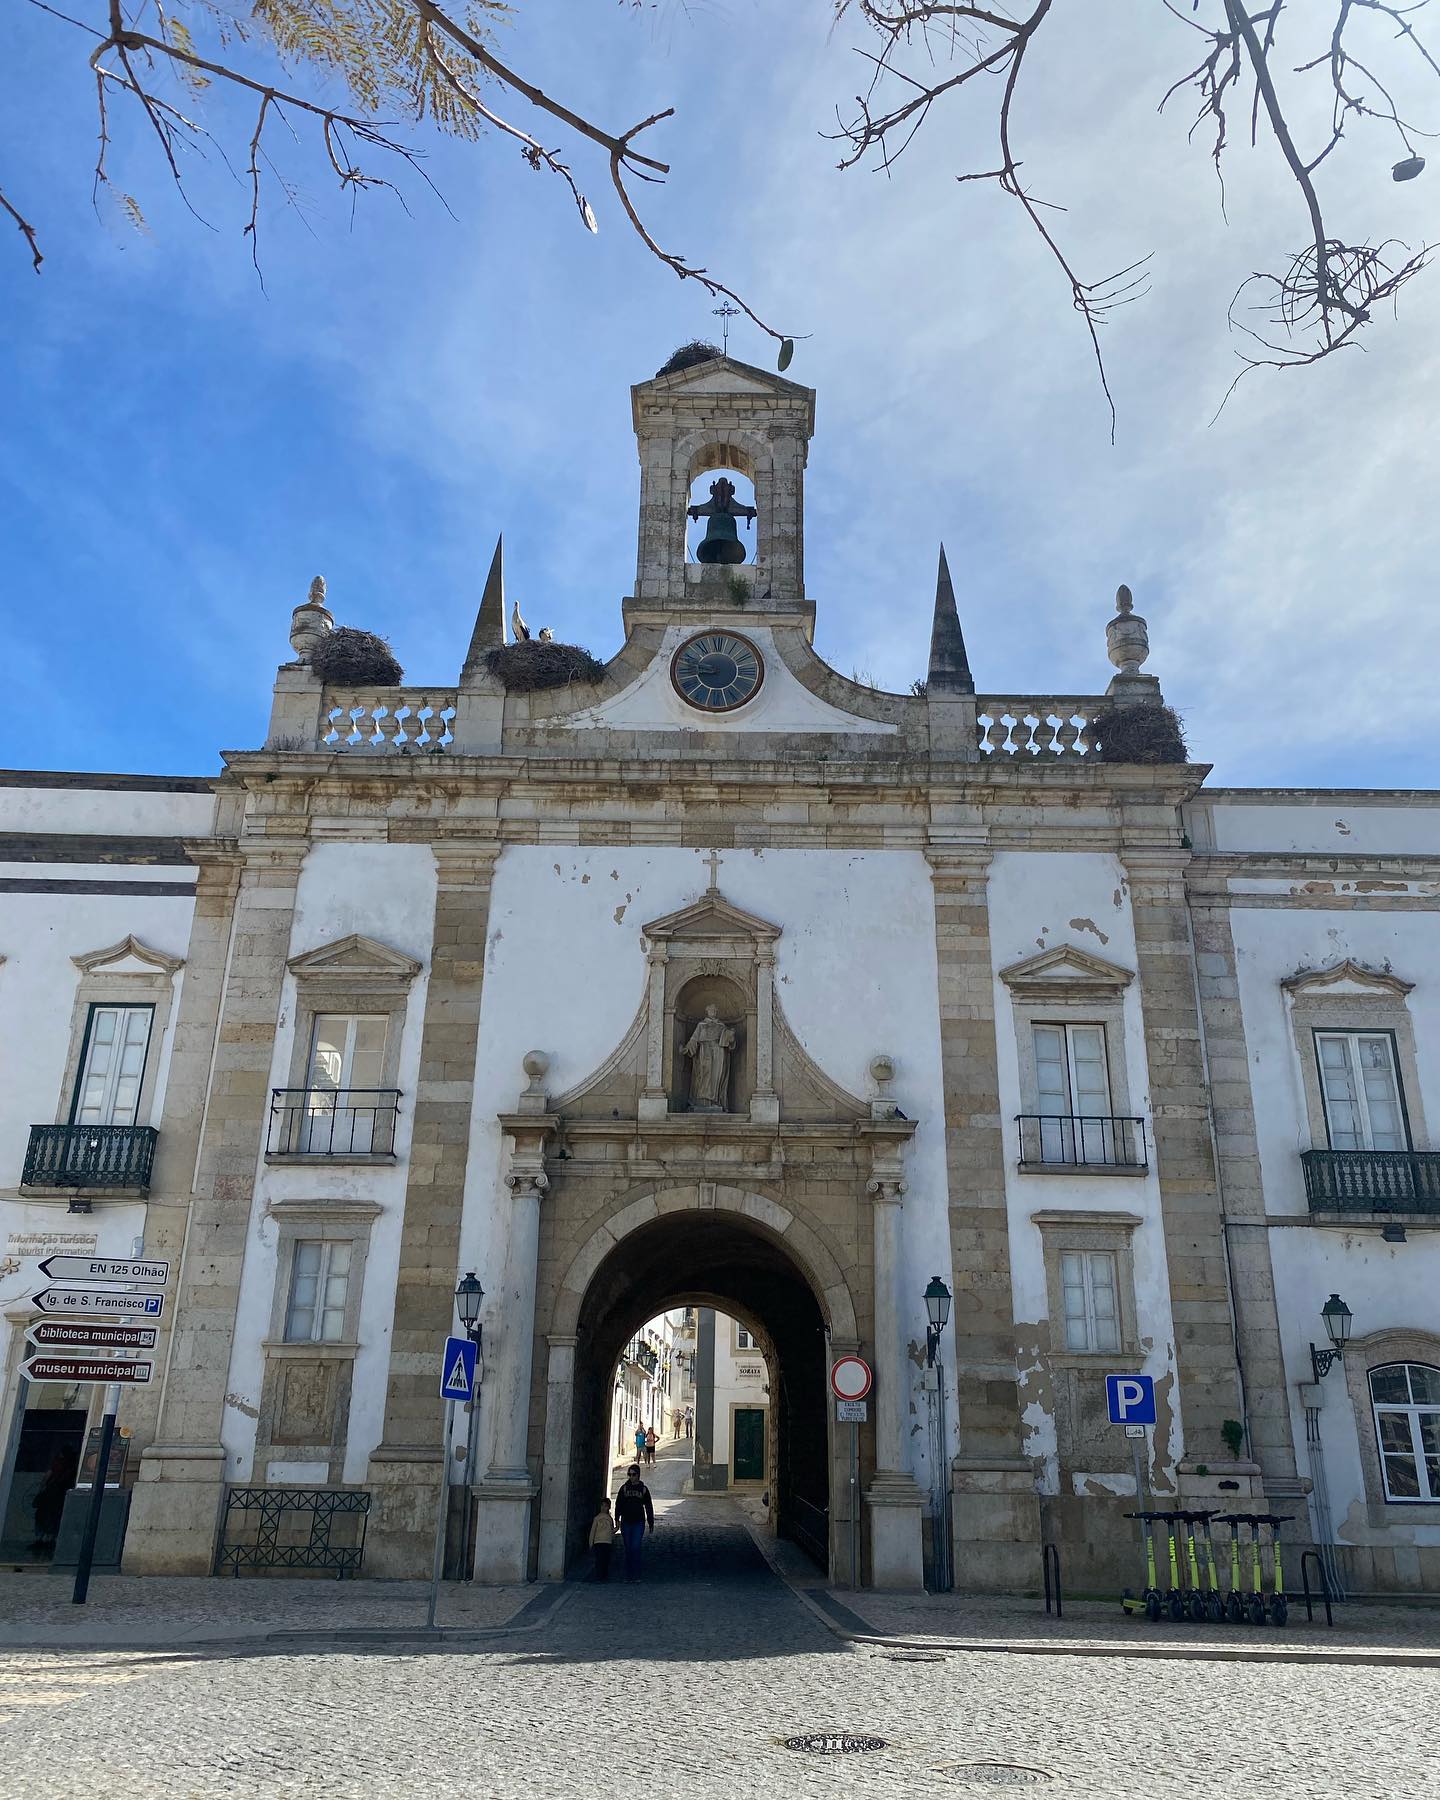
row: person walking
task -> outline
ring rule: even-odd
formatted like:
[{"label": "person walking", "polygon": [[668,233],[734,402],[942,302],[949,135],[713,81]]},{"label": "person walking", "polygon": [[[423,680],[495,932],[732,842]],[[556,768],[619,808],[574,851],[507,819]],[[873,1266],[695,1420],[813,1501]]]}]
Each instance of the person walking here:
[{"label": "person walking", "polygon": [[687,1440],[693,1439],[693,1412],[688,1406],[685,1413],[685,1436]]},{"label": "person walking", "polygon": [[593,1552],[594,1568],[594,1579],[598,1582],[608,1581],[616,1529],[611,1513],[609,1497],[605,1496],[591,1526],[588,1541]]},{"label": "person walking", "polygon": [[646,1446],[646,1429],[642,1424],[637,1424],[634,1434],[636,1460],[640,1463],[644,1462]]},{"label": "person walking", "polygon": [[650,1466],[654,1465],[658,1439],[655,1429],[651,1426],[647,1428],[645,1445],[647,1460]]},{"label": "person walking", "polygon": [[654,1509],[650,1491],[641,1478],[639,1463],[630,1465],[627,1479],[618,1492],[615,1501],[615,1514],[624,1548],[626,1582],[635,1582],[640,1579],[642,1543],[646,1529],[654,1530]]}]

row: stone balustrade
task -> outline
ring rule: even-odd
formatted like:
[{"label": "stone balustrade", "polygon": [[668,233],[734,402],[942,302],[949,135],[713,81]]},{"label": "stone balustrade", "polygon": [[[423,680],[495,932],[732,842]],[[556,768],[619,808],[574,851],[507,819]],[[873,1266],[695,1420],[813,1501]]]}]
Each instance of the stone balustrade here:
[{"label": "stone balustrade", "polygon": [[978,746],[982,756],[1026,756],[1038,759],[1080,760],[1094,751],[1088,732],[1092,721],[1110,704],[1104,696],[979,696],[976,701]]},{"label": "stone balustrade", "polygon": [[320,745],[326,749],[365,752],[396,750],[432,752],[446,748],[453,740],[452,725],[456,710],[456,689],[391,687],[379,689],[326,689],[321,710]]}]

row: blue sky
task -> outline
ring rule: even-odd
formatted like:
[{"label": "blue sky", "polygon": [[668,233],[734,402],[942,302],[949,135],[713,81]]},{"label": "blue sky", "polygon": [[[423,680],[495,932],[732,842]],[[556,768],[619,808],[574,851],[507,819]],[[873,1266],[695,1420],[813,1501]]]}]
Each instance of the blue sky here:
[{"label": "blue sky", "polygon": [[[1083,336],[1054,273],[1009,202],[952,174],[988,163],[984,139],[961,114],[937,115],[892,177],[839,171],[821,130],[860,79],[854,32],[818,1],[652,12],[534,0],[505,35],[505,54],[550,90],[617,126],[673,103],[680,115],[653,135],[676,172],[646,197],[657,234],[735,284],[801,342],[790,374],[818,389],[818,427],[807,479],[807,574],[822,655],[900,689],[924,669],[937,541],[946,540],[978,686],[988,692],[1097,692],[1109,675],[1102,630],[1121,580],[1151,623],[1152,669],[1187,719],[1193,754],[1227,783],[1423,787],[1440,778],[1433,673],[1440,658],[1434,416],[1440,408],[1440,271],[1419,280],[1360,352],[1306,373],[1252,376],[1213,426],[1208,423],[1236,365],[1222,323],[1228,295],[1274,240],[1297,241],[1304,227],[1269,149],[1237,148],[1225,226],[1204,149],[1184,143],[1189,113],[1154,111],[1191,47],[1162,9],[1134,6],[1100,73],[1079,22],[1062,16],[1017,121],[1028,171],[1091,275],[1155,251],[1152,293],[1109,325],[1105,344],[1121,419],[1114,449]],[[203,773],[261,739],[291,610],[322,571],[337,619],[384,632],[414,682],[455,680],[496,533],[505,532],[508,586],[529,619],[608,656],[620,642],[619,602],[632,583],[638,482],[627,391],[685,339],[714,332],[710,298],[650,260],[609,203],[600,157],[573,156],[602,226],[589,238],[557,183],[529,171],[503,140],[426,144],[453,218],[414,180],[351,211],[309,146],[273,149],[301,190],[303,218],[271,192],[262,221],[263,292],[242,237],[248,197],[214,162],[193,169],[192,200],[214,230],[182,208],[141,122],[113,111],[113,177],[141,200],[147,236],[90,210],[94,96],[79,35],[19,6],[0,96],[9,123],[0,184],[40,225],[47,262],[36,278],[11,231],[0,232],[0,482],[12,703],[0,727],[0,759],[13,766]],[[1389,143],[1360,137],[1335,164],[1336,210],[1348,230],[1423,239],[1435,216],[1433,183],[1391,184]],[[213,95],[206,115],[218,135],[248,137],[250,114]],[[734,352],[773,367],[772,347],[742,323]]]}]

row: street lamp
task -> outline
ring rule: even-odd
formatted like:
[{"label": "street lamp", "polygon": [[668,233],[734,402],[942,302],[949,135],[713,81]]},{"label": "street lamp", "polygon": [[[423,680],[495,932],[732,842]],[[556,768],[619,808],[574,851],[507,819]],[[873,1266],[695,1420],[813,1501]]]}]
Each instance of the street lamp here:
[{"label": "street lamp", "polygon": [[927,1366],[934,1366],[939,1343],[950,1314],[952,1296],[950,1290],[938,1275],[932,1278],[924,1293],[928,1317],[927,1344]]},{"label": "street lamp", "polygon": [[1332,1348],[1320,1351],[1312,1342],[1310,1346],[1313,1378],[1317,1383],[1326,1376],[1337,1359],[1341,1359],[1350,1336],[1352,1321],[1351,1311],[1338,1294],[1332,1293],[1322,1309],[1321,1313]]},{"label": "street lamp", "polygon": [[455,1292],[455,1300],[461,1321],[470,1340],[478,1345],[481,1341],[483,1328],[479,1323],[479,1315],[485,1292],[475,1273],[470,1270],[460,1281]]}]

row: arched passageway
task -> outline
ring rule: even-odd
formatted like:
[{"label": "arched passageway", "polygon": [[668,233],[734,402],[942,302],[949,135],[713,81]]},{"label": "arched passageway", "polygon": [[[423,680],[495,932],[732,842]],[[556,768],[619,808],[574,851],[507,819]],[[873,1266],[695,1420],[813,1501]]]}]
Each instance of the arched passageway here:
[{"label": "arched passageway", "polygon": [[708,1211],[669,1214],[631,1231],[600,1263],[586,1290],[577,1321],[566,1547],[566,1564],[573,1568],[583,1555],[587,1529],[610,1470],[609,1405],[617,1361],[627,1340],[647,1318],[678,1305],[713,1306],[748,1323],[766,1345],[771,1373],[774,1440],[773,1515],[777,1531],[797,1543],[823,1565],[828,1561],[831,1471],[828,1413],[825,1400],[827,1322],[807,1277],[774,1235],[743,1216]]}]

